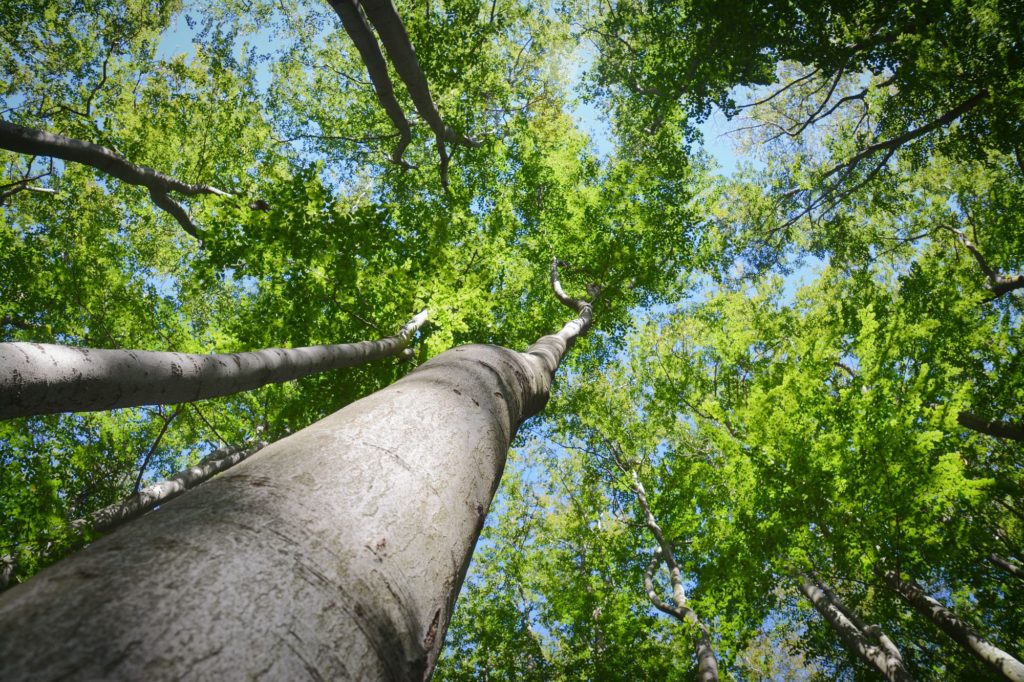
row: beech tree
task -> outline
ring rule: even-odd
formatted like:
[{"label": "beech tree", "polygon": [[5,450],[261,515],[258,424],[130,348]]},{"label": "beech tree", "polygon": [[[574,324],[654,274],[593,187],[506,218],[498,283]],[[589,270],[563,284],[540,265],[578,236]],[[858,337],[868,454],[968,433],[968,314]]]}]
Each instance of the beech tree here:
[{"label": "beech tree", "polygon": [[426,319],[428,311],[423,311],[403,327],[397,335],[372,341],[290,349],[272,349],[227,355],[192,355],[163,352],[95,349],[19,343],[0,344],[0,365],[6,370],[0,385],[0,418],[63,412],[76,412],[152,404],[175,404],[236,393],[325,371],[353,366],[402,354]]},{"label": "beech tree", "polygon": [[[161,659],[161,676],[260,676],[428,679],[437,659],[452,609],[513,437],[522,422],[543,408],[562,356],[592,324],[592,305],[563,294],[554,262],[550,277],[557,297],[580,315],[555,334],[543,337],[523,353],[486,345],[458,347],[436,357],[396,383],[263,450],[223,475],[5,594],[0,604],[4,676],[139,676]],[[257,625],[240,618],[225,626],[221,617],[251,604],[273,616]],[[171,603],[157,622],[141,606],[163,596]],[[183,574],[206,577],[183,594],[173,585]],[[232,540],[207,527],[215,518]]]},{"label": "beech tree", "polygon": [[[0,149],[0,342],[7,348],[126,349],[199,358],[388,337],[416,310],[432,311],[402,362],[371,363],[212,398],[101,411],[14,417],[0,421],[0,587],[0,629],[31,639],[2,665],[75,666],[95,678],[102,657],[134,677],[148,658],[169,660],[166,676],[243,674],[419,677],[455,680],[677,679],[717,673],[722,679],[998,679],[1024,654],[1024,514],[1020,432],[1024,177],[1020,161],[1020,8],[983,0],[918,4],[527,3],[520,0],[189,3],[92,0],[67,7],[32,1],[0,13],[0,116],[10,135],[51,145]],[[573,331],[519,354],[565,318],[542,267],[557,254],[567,290],[588,300],[594,327],[569,357],[542,416],[528,422]],[[735,171],[717,173],[709,117],[722,111],[737,129]],[[199,240],[134,182],[143,179],[177,203]],[[910,602],[887,582],[888,573],[918,590]],[[230,191],[231,197],[180,193],[173,185]],[[152,594],[166,595],[167,618],[152,618]],[[231,658],[251,641],[263,642],[241,665]],[[35,644],[75,653],[31,657]],[[69,148],[120,170],[101,172]],[[96,587],[109,576],[120,599]]]}]

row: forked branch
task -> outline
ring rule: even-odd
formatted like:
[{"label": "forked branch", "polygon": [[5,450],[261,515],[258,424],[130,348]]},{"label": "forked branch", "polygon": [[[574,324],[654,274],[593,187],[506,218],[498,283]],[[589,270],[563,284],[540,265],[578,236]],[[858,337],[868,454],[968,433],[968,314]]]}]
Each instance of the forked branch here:
[{"label": "forked branch", "polygon": [[110,149],[84,141],[0,120],[0,147],[17,153],[55,158],[90,166],[129,184],[147,188],[155,204],[173,216],[185,231],[193,237],[198,237],[197,231],[186,210],[169,196],[171,191],[190,196],[206,194],[221,196],[234,196],[229,192],[204,184],[190,184],[145,166],[134,164]]},{"label": "forked branch", "polygon": [[[411,139],[410,125],[396,97],[381,50],[382,46],[407,90],[419,115],[427,124],[435,136],[440,162],[439,172],[442,186],[448,190],[448,169],[450,157],[446,144],[479,147],[480,142],[453,129],[442,119],[403,22],[391,0],[327,0],[340,18],[347,33],[353,41],[367,70],[379,101],[400,134],[400,140],[391,157],[392,162],[407,168],[402,156]],[[376,30],[380,45],[370,29],[371,22]]]}]

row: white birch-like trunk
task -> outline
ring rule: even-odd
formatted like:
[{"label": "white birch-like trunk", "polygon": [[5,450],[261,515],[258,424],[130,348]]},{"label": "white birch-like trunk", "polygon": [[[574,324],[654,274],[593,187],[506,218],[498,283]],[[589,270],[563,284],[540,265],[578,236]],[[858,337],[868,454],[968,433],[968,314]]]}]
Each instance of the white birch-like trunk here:
[{"label": "white birch-like trunk", "polygon": [[580,316],[556,335],[544,337],[524,353],[493,346],[463,346],[441,354],[397,382],[266,448],[219,476],[137,520],[0,596],[0,679],[423,680],[432,673],[459,589],[505,463],[508,446],[521,423],[545,405],[555,370],[569,344],[590,325],[590,307],[580,305]]},{"label": "white birch-like trunk", "polygon": [[970,653],[1012,682],[1024,682],[1024,664],[1009,653],[996,646],[983,637],[969,624],[939,602],[924,592],[923,588],[912,580],[903,578],[893,571],[887,571],[882,576],[887,584],[920,614],[929,620]]},{"label": "white birch-like trunk", "polygon": [[[800,579],[800,591],[828,623],[836,633],[846,649],[874,668],[891,682],[908,682],[912,679],[903,664],[902,657],[898,650],[881,630],[875,626],[867,626],[838,600],[825,586],[818,583],[805,574]],[[877,645],[868,638],[873,635],[880,641]]]},{"label": "white birch-like trunk", "polygon": [[407,324],[397,335],[371,341],[287,349],[267,349],[246,353],[204,355],[151,351],[94,349],[22,342],[0,343],[0,419],[72,411],[92,411],[153,404],[174,404],[227,395],[335,369],[354,366],[401,354],[426,318],[425,310]]}]

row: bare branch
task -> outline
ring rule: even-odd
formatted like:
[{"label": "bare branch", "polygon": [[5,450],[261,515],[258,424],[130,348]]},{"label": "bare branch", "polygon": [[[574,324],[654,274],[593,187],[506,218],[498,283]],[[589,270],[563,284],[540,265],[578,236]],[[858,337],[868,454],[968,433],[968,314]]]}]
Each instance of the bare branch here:
[{"label": "bare branch", "polygon": [[869,145],[846,161],[833,167],[824,175],[823,179],[827,179],[844,168],[851,169],[865,159],[881,151],[893,152],[905,144],[927,134],[952,122],[981,103],[989,94],[987,90],[983,89],[978,93],[964,101],[938,118],[928,123],[908,131],[901,135]]},{"label": "bare branch", "polygon": [[142,479],[152,457],[155,453],[163,437],[171,424],[180,413],[180,408],[177,408],[169,418],[164,418],[162,427],[152,445],[144,457],[136,478],[133,488],[134,492],[138,493],[140,489]]},{"label": "bare branch", "polygon": [[811,78],[819,72],[820,68],[816,68],[811,71],[791,81],[781,88],[775,91],[770,95],[762,99],[747,103],[737,105],[737,109],[743,109],[750,108],[767,103],[786,92],[786,91],[802,82]]}]

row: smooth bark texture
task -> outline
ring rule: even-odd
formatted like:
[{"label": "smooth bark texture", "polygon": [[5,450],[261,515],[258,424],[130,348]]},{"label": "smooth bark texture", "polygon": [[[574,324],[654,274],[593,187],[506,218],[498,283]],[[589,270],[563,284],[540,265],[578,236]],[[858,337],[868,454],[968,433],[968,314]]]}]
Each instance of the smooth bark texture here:
[{"label": "smooth bark texture", "polygon": [[186,183],[148,167],[135,164],[105,147],[56,134],[21,126],[0,120],[0,148],[18,153],[55,158],[90,166],[130,184],[146,187],[156,205],[171,214],[191,236],[198,238],[198,234],[185,209],[167,194],[172,191],[187,195],[212,194],[222,196],[231,196],[228,192],[207,185]]},{"label": "smooth bark texture", "polygon": [[165,352],[92,349],[20,342],[0,344],[0,419],[59,412],[90,411],[153,404],[173,404],[226,395],[334,369],[353,366],[401,354],[426,318],[425,310],[406,325],[397,335],[372,341],[288,349],[267,349],[248,353],[200,355]]},{"label": "smooth bark texture", "polygon": [[[813,580],[808,575],[800,575],[800,591],[829,624],[849,651],[877,670],[890,682],[908,682],[912,679],[903,664],[902,657],[896,647],[878,626],[868,626],[847,608],[823,585]],[[869,638],[875,638],[879,641],[878,645],[872,643]]]},{"label": "smooth bark texture", "polygon": [[455,131],[444,122],[431,94],[428,84],[401,18],[391,0],[327,0],[340,18],[346,31],[355,44],[365,65],[379,100],[398,130],[401,139],[392,156],[392,162],[406,166],[401,157],[410,140],[409,124],[398,102],[379,47],[364,17],[364,12],[373,26],[399,77],[403,81],[417,111],[435,135],[440,161],[440,178],[442,186],[447,190],[449,155],[446,147],[447,143],[479,148],[480,142]]},{"label": "smooth bark texture", "polygon": [[405,84],[417,111],[440,141],[471,146],[479,146],[478,142],[459,134],[444,122],[430,93],[429,86],[400,16],[391,0],[362,0],[361,5],[376,29],[382,44],[399,76]]},{"label": "smooth bark texture", "polygon": [[108,506],[72,523],[74,528],[91,528],[98,531],[107,532],[127,521],[131,520],[193,488],[246,459],[266,446],[266,442],[259,442],[248,447],[235,447],[216,450],[197,464],[153,485],[133,494],[122,501]]},{"label": "smooth bark texture", "polygon": [[361,11],[359,4],[356,0],[329,0],[329,3],[341,20],[345,30],[356,47],[364,64],[378,100],[398,132],[400,141],[392,153],[391,162],[406,167],[410,167],[402,158],[405,150],[411,142],[411,127],[396,97],[393,84],[388,72],[386,63],[375,38]]},{"label": "smooth bark texture", "polygon": [[456,597],[518,426],[546,404],[554,373],[568,346],[589,326],[590,309],[584,304],[580,317],[521,353],[494,346],[463,346],[439,355],[394,384],[263,450],[217,477],[135,521],[0,596],[0,679],[270,679],[423,680],[433,671]]},{"label": "smooth bark texture", "polygon": [[893,571],[883,573],[883,578],[887,585],[923,616],[929,620],[970,653],[1013,682],[1024,682],[1024,664],[1008,653],[1000,649],[982,637],[966,622],[962,620],[936,600],[926,594],[922,588],[912,580],[904,580]]}]

